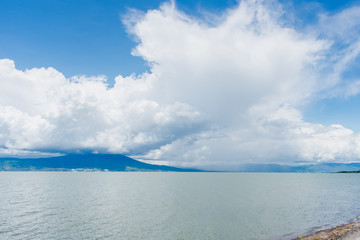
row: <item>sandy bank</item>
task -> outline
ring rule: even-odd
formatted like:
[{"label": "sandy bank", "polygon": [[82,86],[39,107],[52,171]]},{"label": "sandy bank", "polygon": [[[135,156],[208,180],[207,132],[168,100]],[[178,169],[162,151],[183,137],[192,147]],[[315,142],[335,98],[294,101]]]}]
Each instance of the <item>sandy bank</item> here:
[{"label": "sandy bank", "polygon": [[318,239],[329,240],[360,240],[360,222],[355,222],[357,223],[352,223],[340,226],[338,226],[333,228],[320,231],[308,236],[304,236],[293,239],[300,240],[298,239],[307,240],[314,240]]}]

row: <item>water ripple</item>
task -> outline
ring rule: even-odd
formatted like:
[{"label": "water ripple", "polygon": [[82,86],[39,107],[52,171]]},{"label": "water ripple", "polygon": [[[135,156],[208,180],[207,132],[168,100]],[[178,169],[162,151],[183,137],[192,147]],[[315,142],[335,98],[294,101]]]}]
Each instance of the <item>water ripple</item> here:
[{"label": "water ripple", "polygon": [[82,173],[20,172],[0,172],[0,239],[20,240],[25,239],[140,239],[152,240],[173,239],[206,239],[210,240],[253,239],[261,240],[286,238],[319,226],[324,227],[347,222],[351,218],[355,221],[359,221],[360,206],[356,203],[360,196],[359,175],[325,174],[238,174],[216,173]]}]

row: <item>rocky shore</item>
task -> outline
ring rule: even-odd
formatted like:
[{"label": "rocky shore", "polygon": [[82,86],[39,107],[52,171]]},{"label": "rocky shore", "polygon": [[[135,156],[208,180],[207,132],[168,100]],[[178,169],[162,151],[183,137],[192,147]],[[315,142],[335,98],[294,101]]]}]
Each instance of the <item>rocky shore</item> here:
[{"label": "rocky shore", "polygon": [[300,240],[298,239],[307,240],[337,240],[360,240],[360,222],[355,222],[357,223],[352,223],[340,226],[335,227],[330,229],[322,230],[310,235],[306,236],[298,236],[300,237],[293,239]]}]

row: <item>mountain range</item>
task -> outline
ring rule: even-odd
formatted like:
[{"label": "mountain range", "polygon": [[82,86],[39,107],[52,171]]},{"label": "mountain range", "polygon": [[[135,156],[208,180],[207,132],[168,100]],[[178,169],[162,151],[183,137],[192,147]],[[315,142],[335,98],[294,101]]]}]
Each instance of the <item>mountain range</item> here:
[{"label": "mountain range", "polygon": [[240,166],[233,171],[240,172],[292,172],[303,173],[307,172],[310,173],[325,173],[345,171],[360,171],[360,163],[319,163],[317,164],[311,164],[291,166],[292,165],[269,164],[245,164]]},{"label": "mountain range", "polygon": [[149,164],[138,161],[120,154],[70,154],[62,156],[45,158],[0,158],[0,171],[164,171],[187,172],[201,171],[194,169],[189,169],[166,166]]},{"label": "mountain range", "polygon": [[[138,161],[126,156],[118,154],[71,154],[63,156],[42,158],[0,158],[0,171],[160,171],[183,172],[203,172],[202,170],[186,168],[182,168],[159,165],[148,164],[143,162]],[[311,173],[316,172],[322,173],[347,171],[348,172],[360,171],[360,163],[321,163],[317,164],[300,165],[296,166],[273,164],[244,164],[229,172],[307,172]]]}]

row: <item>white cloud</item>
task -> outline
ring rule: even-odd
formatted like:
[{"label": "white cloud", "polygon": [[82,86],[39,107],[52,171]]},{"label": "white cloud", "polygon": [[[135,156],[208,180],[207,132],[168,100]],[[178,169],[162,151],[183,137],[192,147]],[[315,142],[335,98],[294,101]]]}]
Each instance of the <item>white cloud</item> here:
[{"label": "white cloud", "polygon": [[332,44],[327,52],[327,57],[325,62],[324,60],[323,68],[327,73],[324,78],[324,87],[318,89],[323,91],[322,97],[350,96],[354,95],[354,91],[348,89],[354,85],[353,82],[359,79],[346,79],[349,77],[344,77],[348,72],[353,70],[359,64],[360,48],[360,20],[358,16],[360,15],[360,6],[353,6],[335,14],[323,13],[319,16],[319,23],[315,26],[312,27],[315,34],[320,38],[328,39]]},{"label": "white cloud", "polygon": [[[242,163],[255,162],[292,163],[298,161],[354,161],[360,157],[359,135],[339,125],[324,126],[303,121],[301,112],[296,108],[324,90],[332,90],[342,81],[338,76],[335,82],[329,80],[337,70],[337,76],[342,75],[336,67],[343,64],[344,68],[357,58],[346,53],[355,44],[342,49],[339,57],[332,47],[333,36],[322,38],[289,27],[282,15],[274,14],[280,7],[258,1],[243,1],[234,9],[229,10],[210,24],[180,12],[173,3],[165,4],[159,9],[136,14],[136,18],[127,15],[126,22],[129,30],[139,42],[132,53],[145,59],[151,67],[151,72],[139,76],[117,77],[113,88],[109,88],[104,77],[93,77],[79,76],[68,79],[53,68],[18,71],[11,60],[0,60],[0,147],[11,150],[64,151],[86,150],[130,154],[138,158],[164,162],[171,165],[190,166],[224,169],[231,169]],[[325,16],[320,21],[324,27]]]},{"label": "white cloud", "polygon": [[[150,152],[143,157],[146,159],[155,159],[167,161],[167,164],[173,164],[187,167],[202,166],[208,169],[234,170],[240,165],[246,163],[267,163],[292,164],[298,162],[307,163],[324,162],[345,162],[357,160],[360,155],[360,137],[352,131],[340,125],[322,126],[324,125],[304,122],[301,118],[301,113],[294,109],[284,107],[266,115],[260,113],[254,112],[249,115],[247,125],[242,124],[234,127],[234,125],[213,131],[204,132],[183,138]],[[176,162],[168,162],[169,159]]]},{"label": "white cloud", "polygon": [[11,149],[42,150],[48,149],[61,151],[66,150],[88,149],[115,152],[141,151],[171,140],[192,131],[199,122],[199,114],[191,107],[183,103],[176,102],[160,105],[147,97],[151,83],[152,76],[145,74],[139,79],[117,77],[114,88],[108,88],[103,77],[75,77],[68,79],[52,68],[44,69],[34,69],[23,72],[15,69],[13,61],[0,59],[0,77],[2,85],[0,103],[0,146]]}]

